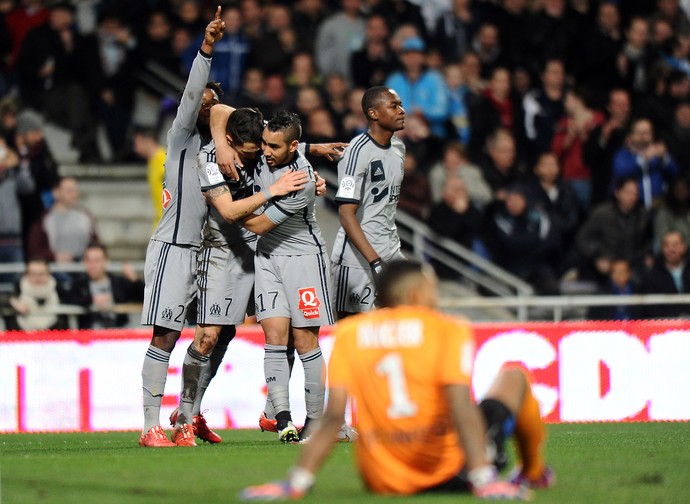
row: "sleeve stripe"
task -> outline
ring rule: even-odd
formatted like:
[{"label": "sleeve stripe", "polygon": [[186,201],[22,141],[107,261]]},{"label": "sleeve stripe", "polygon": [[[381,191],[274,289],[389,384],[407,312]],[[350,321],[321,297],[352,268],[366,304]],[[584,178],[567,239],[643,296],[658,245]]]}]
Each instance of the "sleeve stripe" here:
[{"label": "sleeve stripe", "polygon": [[345,174],[350,176],[354,176],[357,163],[357,159],[361,150],[369,141],[369,137],[366,135],[362,135],[355,143],[350,153],[347,165]]},{"label": "sleeve stripe", "polygon": [[223,186],[228,184],[224,181],[213,185],[207,186],[202,186],[201,189],[202,192],[206,192],[212,189]]},{"label": "sleeve stripe", "polygon": [[294,212],[289,212],[281,207],[278,203],[274,201],[273,203],[276,209],[277,209],[284,214],[290,217],[291,216],[292,216],[296,213]]},{"label": "sleeve stripe", "polygon": [[354,203],[359,204],[361,201],[358,199],[344,198],[337,198],[336,196],[335,201],[337,203]]}]

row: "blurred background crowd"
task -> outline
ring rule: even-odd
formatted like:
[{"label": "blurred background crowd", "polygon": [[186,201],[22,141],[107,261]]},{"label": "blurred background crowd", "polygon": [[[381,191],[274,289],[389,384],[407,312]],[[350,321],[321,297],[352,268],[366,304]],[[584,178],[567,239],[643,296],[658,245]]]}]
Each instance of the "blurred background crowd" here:
[{"label": "blurred background crowd", "polygon": [[[366,87],[388,85],[400,94],[407,113],[406,129],[398,133],[408,148],[399,208],[532,284],[539,294],[557,294],[564,277],[592,281],[604,292],[689,292],[690,272],[683,269],[690,232],[690,0],[240,0],[222,3],[226,34],[214,49],[211,78],[223,86],[226,104],[259,108],[266,116],[285,108],[300,114],[306,142],[347,141],[367,128],[359,103]],[[39,258],[45,261],[79,261],[98,235],[96,222],[78,204],[78,180],[63,177],[43,137],[44,124],[54,124],[68,132],[80,163],[148,163],[154,179],[163,167],[165,132],[176,107],[177,97],[218,2],[203,0],[80,0],[52,2],[40,0],[0,0],[0,263]],[[155,118],[138,124],[135,111],[142,93],[157,103]],[[603,316],[628,318],[641,314],[614,308]],[[319,168],[335,171],[334,163]]]}]

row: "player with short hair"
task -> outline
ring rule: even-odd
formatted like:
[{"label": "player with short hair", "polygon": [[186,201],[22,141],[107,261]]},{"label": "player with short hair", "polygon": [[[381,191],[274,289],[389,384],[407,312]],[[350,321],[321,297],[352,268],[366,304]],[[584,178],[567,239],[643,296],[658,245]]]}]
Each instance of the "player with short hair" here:
[{"label": "player with short hair", "polygon": [[[411,494],[434,491],[453,492],[471,491],[478,497],[489,499],[525,499],[531,495],[526,487],[543,488],[553,485],[555,475],[545,464],[541,448],[546,434],[538,406],[524,372],[518,368],[505,368],[499,374],[479,407],[473,402],[470,384],[475,348],[471,326],[437,312],[437,280],[431,268],[416,261],[397,260],[385,265],[379,284],[381,309],[351,317],[336,324],[334,346],[329,365],[329,401],[324,417],[286,480],[245,489],[241,496],[247,500],[295,499],[304,496],[313,485],[316,473],[329,455],[350,395],[356,401],[360,436],[356,451],[359,470],[368,489],[381,494]],[[516,439],[520,463],[510,483],[499,479],[496,472],[505,464],[504,442],[513,432]]]},{"label": "player with short hair", "polygon": [[[213,46],[223,36],[224,24],[220,18],[222,8],[218,7],[214,20],[208,24],[200,50],[194,61],[173,124],[168,132],[163,201],[164,212],[147,248],[145,267],[145,292],[141,324],[153,326],[153,335],[142,366],[143,407],[145,423],[139,442],[142,447],[165,447],[194,443],[193,427],[187,423],[173,432],[173,444],[166,436],[160,424],[160,409],[166,381],[170,355],[184,325],[188,307],[195,295],[195,277],[197,253],[201,240],[201,230],[206,213],[206,204],[200,193],[199,175],[196,169],[196,159],[201,146],[210,140],[209,119],[210,109],[221,100],[220,87],[208,82]],[[274,195],[285,194],[301,186],[302,177],[285,178],[263,193],[234,203],[230,195],[217,201],[221,215],[228,220],[237,220],[251,213]]]},{"label": "player with short hair", "polygon": [[368,131],[355,137],[349,144],[338,164],[338,189],[335,200],[339,205],[340,227],[335,241],[331,257],[335,290],[335,308],[339,319],[353,313],[366,312],[373,308],[376,297],[376,279],[386,261],[403,257],[400,251],[400,242],[395,223],[395,216],[404,170],[405,147],[402,141],[394,136],[395,132],[403,129],[405,124],[405,114],[400,97],[394,90],[383,86],[367,89],[362,99],[362,108],[369,124]]},{"label": "player with short hair", "polygon": [[[255,172],[255,189],[260,191],[284,172],[295,171],[308,174],[310,182],[301,190],[266,204],[263,213],[246,218],[243,225],[260,236],[255,257],[255,311],[266,337],[264,366],[269,398],[276,414],[279,439],[284,442],[293,442],[308,435],[310,422],[322,417],[325,393],[324,378],[325,366],[318,340],[319,326],[333,323],[331,304],[329,265],[326,256],[326,247],[316,220],[313,170],[306,158],[298,150],[298,142],[301,135],[301,125],[297,114],[282,112],[275,115],[264,128],[262,139],[263,154]],[[292,421],[289,400],[289,368],[286,352],[290,332],[293,336],[295,348],[304,367],[307,416],[303,430],[299,434]]]}]

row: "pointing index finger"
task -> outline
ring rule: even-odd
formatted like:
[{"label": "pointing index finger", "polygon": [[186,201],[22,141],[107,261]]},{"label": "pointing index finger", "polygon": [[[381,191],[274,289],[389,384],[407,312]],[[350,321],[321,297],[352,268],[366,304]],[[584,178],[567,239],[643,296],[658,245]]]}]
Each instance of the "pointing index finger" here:
[{"label": "pointing index finger", "polygon": [[215,14],[215,20],[220,20],[221,18],[221,7],[222,6],[218,5],[217,10]]}]

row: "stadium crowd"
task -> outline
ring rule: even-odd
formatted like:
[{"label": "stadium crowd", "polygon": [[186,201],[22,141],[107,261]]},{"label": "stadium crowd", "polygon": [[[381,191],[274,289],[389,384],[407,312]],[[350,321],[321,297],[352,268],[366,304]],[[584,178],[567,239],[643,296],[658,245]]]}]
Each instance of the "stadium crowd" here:
[{"label": "stadium crowd", "polygon": [[[220,82],[228,105],[260,108],[266,118],[284,108],[300,114],[306,142],[347,141],[368,128],[360,103],[365,89],[382,84],[397,90],[407,112],[406,128],[398,133],[407,150],[399,208],[427,223],[435,231],[469,247],[532,284],[540,294],[558,294],[561,278],[574,276],[600,284],[603,293],[647,292],[652,285],[667,292],[689,292],[683,269],[690,229],[690,2],[677,0],[434,0],[319,0],[279,1],[239,0],[222,4],[226,33],[214,50],[211,79]],[[116,0],[86,1],[0,0],[0,129],[0,262],[15,262],[33,257],[32,239],[56,240],[47,227],[60,190],[59,168],[40,133],[43,118],[68,130],[83,162],[143,162],[132,143],[139,130],[132,120],[137,89],[160,99],[159,137],[176,105],[178,89],[167,93],[151,83],[163,73],[184,82],[217,3],[204,0]],[[96,140],[97,124],[105,130],[112,156],[105,160]],[[616,272],[628,268],[630,281],[616,282]],[[676,252],[667,252],[666,241],[674,241]],[[79,230],[90,223],[82,216]]]}]

